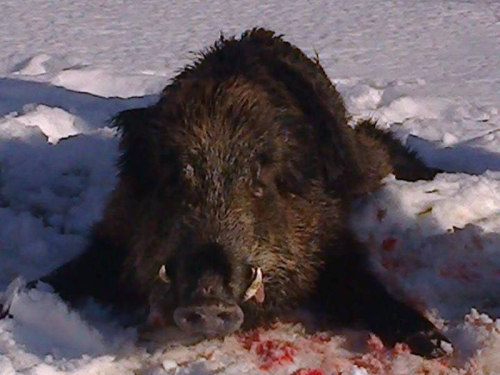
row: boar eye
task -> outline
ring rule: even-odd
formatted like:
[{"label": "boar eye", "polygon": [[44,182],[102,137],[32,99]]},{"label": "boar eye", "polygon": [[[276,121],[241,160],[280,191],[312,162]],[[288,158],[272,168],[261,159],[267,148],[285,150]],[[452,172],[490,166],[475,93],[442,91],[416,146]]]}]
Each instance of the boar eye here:
[{"label": "boar eye", "polygon": [[254,186],[253,193],[254,196],[259,198],[263,196],[264,194],[264,187],[260,185],[255,187]]},{"label": "boar eye", "polygon": [[271,159],[268,155],[264,154],[260,156],[260,162],[256,164],[253,168],[253,178],[252,185],[253,183],[252,191],[254,196],[259,198],[264,196],[266,189],[274,185],[276,177],[276,168]]},{"label": "boar eye", "polygon": [[261,181],[260,182],[261,172],[261,166],[262,165],[258,164],[253,168],[255,168],[254,173],[252,184],[252,194],[256,197],[262,197],[264,194],[264,187]]},{"label": "boar eye", "polygon": [[171,283],[171,281],[167,274],[166,267],[165,265],[162,265],[159,270],[158,277],[159,275],[160,281],[161,279],[164,283],[169,284]]},{"label": "boar eye", "polygon": [[188,164],[184,166],[183,170],[184,174],[187,179],[192,179],[194,176],[194,168],[189,164]]}]

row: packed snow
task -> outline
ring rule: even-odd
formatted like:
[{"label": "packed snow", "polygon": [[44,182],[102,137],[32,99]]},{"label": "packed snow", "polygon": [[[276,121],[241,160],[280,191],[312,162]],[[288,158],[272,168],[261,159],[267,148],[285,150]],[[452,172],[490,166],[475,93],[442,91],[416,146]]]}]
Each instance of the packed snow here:
[{"label": "packed snow", "polygon": [[[59,2],[2,0],[4,19],[0,24],[0,290],[11,305],[10,316],[0,320],[0,375],[123,374],[157,375],[170,374],[250,374],[263,373],[304,375],[447,374],[500,374],[500,68],[500,3],[486,0],[371,1],[367,0],[270,2],[178,1],[83,1]],[[106,307],[89,300],[78,309],[69,307],[46,285],[26,292],[21,281],[36,279],[83,251],[89,227],[100,218],[105,201],[116,181],[117,135],[108,125],[109,118],[120,110],[151,104],[176,71],[192,59],[192,53],[212,43],[221,33],[236,34],[257,25],[273,28],[313,57],[317,51],[321,62],[342,94],[353,118],[377,118],[380,127],[391,130],[418,153],[429,165],[444,170],[432,181],[405,182],[388,175],[381,190],[357,202],[351,225],[370,248],[374,268],[392,292],[421,309],[454,343],[454,353],[445,359],[426,360],[410,354],[404,345],[385,349],[377,337],[358,331],[309,333],[299,324],[278,324],[271,329],[235,335],[190,346],[143,342],[135,328],[122,326]]]}]

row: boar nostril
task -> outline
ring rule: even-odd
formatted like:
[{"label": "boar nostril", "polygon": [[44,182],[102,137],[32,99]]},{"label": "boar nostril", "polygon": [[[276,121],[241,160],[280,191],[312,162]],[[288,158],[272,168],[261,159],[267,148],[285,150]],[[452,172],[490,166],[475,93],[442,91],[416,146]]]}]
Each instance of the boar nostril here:
[{"label": "boar nostril", "polygon": [[196,333],[201,333],[211,335],[226,335],[238,329],[242,324],[244,317],[243,311],[236,305],[228,305],[221,304],[217,305],[201,305],[186,307],[179,307],[174,313],[174,320],[179,327],[187,332]]},{"label": "boar nostril", "polygon": [[228,312],[222,312],[217,315],[218,317],[219,318],[224,321],[231,321],[233,318],[233,314],[232,314]]},{"label": "boar nostril", "polygon": [[187,314],[186,314],[184,318],[187,324],[195,325],[203,321],[203,317],[200,313],[196,312],[191,312]]}]

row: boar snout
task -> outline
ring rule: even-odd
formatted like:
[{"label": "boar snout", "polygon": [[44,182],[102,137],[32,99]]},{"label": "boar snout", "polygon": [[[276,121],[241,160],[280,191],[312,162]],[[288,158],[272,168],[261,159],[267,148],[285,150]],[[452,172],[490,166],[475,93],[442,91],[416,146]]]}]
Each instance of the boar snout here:
[{"label": "boar snout", "polygon": [[219,303],[217,304],[207,304],[177,308],[174,313],[174,319],[177,325],[183,330],[190,333],[200,333],[209,336],[225,336],[237,330],[242,324],[244,317],[243,311],[238,305],[234,304]]}]

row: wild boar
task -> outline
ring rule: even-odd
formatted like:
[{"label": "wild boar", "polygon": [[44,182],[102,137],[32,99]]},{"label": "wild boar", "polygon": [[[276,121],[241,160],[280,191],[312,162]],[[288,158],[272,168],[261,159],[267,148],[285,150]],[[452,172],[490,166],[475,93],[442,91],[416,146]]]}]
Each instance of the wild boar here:
[{"label": "wild boar", "polygon": [[297,308],[304,308],[327,319],[332,325],[359,326],[372,330],[389,346],[399,341],[406,342],[414,353],[431,357],[443,355],[441,344],[447,340],[420,312],[391,296],[369,267],[367,247],[358,241],[348,225],[351,202],[356,198],[377,189],[382,178],[390,173],[404,179],[432,178],[435,173],[388,133],[381,132],[369,121],[362,122],[355,130],[348,125],[348,116],[341,97],[317,60],[310,59],[298,49],[267,29],[253,29],[236,38],[222,38],[173,79],[163,91],[157,103],[149,107],[130,110],[118,114],[113,121],[121,133],[118,185],[109,200],[102,219],[94,228],[87,248],[80,256],[40,280],[52,285],[63,298],[71,301],[87,295],[116,306],[135,308],[153,306],[166,324],[175,324],[184,331],[211,337],[224,335],[270,322]]}]

